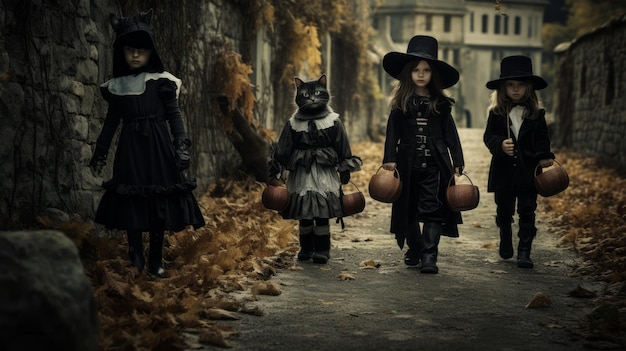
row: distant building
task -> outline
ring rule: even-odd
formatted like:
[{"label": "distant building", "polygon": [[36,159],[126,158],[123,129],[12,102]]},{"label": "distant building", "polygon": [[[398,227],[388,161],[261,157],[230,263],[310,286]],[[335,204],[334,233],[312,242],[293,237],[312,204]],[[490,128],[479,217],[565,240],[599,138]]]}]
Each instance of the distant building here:
[{"label": "distant building", "polygon": [[541,35],[544,11],[549,2],[548,0],[512,0],[500,1],[500,9],[496,9],[496,0],[387,0],[377,5],[381,1],[372,0],[372,20],[376,33],[372,45],[372,49],[379,60],[378,75],[382,93],[388,96],[396,80],[389,77],[382,68],[382,57],[389,51],[406,52],[408,41],[415,35],[430,35],[438,39],[439,45],[439,58],[454,66],[461,73],[461,80],[448,91],[457,101],[454,115],[459,127],[484,127],[486,122],[486,109],[489,103],[490,90],[485,87],[486,82],[499,77],[500,61],[505,56],[519,54],[530,56],[533,61],[534,73],[540,75],[542,46]]}]

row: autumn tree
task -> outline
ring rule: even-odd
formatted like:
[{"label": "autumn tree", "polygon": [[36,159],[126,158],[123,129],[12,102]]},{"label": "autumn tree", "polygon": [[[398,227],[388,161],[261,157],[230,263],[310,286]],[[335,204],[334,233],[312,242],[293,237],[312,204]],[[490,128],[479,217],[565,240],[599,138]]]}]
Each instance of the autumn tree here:
[{"label": "autumn tree", "polygon": [[[542,29],[542,38],[544,53],[543,57],[542,74],[548,81],[553,81],[555,72],[554,61],[554,50],[559,44],[571,41],[577,37],[596,28],[613,19],[626,15],[626,2],[622,1],[606,0],[565,0],[565,8],[568,16],[565,24],[557,23],[545,23]],[[547,94],[542,95],[544,102],[549,109],[552,100],[550,92],[555,88],[550,85],[547,90]]]}]

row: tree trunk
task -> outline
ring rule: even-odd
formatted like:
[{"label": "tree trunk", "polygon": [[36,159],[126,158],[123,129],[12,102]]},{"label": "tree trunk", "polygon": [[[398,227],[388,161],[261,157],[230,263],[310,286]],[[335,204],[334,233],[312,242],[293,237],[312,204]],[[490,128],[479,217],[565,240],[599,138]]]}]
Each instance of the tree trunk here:
[{"label": "tree trunk", "polygon": [[218,97],[221,112],[227,116],[232,120],[234,128],[233,132],[227,132],[227,136],[241,157],[242,159],[242,167],[245,172],[255,176],[256,181],[267,182],[268,178],[267,165],[267,161],[269,154],[269,144],[266,140],[258,131],[254,125],[250,123],[239,109],[235,108],[231,110],[229,108],[229,101],[227,97],[223,95]]}]

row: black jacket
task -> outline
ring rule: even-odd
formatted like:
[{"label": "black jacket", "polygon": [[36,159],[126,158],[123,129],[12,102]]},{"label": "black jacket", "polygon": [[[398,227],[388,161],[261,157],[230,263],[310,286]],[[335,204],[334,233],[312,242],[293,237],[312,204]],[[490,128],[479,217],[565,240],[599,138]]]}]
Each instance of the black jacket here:
[{"label": "black jacket", "polygon": [[534,185],[534,173],[539,161],[543,159],[554,159],[555,155],[551,152],[549,135],[545,117],[545,110],[541,109],[537,118],[533,120],[524,117],[517,139],[511,132],[515,147],[514,157],[506,155],[501,147],[503,141],[508,138],[507,133],[508,126],[507,117],[496,114],[490,111],[483,139],[492,156],[488,182],[488,192],[505,191],[512,191],[517,193],[531,191],[536,192]]},{"label": "black jacket", "polygon": [[[464,167],[463,154],[459,137],[451,112],[451,103],[446,101],[437,107],[438,113],[431,115],[428,122],[429,134],[428,145],[440,171],[441,177],[439,192],[439,198],[443,205],[443,213],[445,220],[442,235],[454,237],[459,237],[457,225],[463,222],[460,213],[449,210],[446,204],[445,193],[448,183],[454,172],[454,167]],[[406,115],[402,110],[393,109],[388,119],[383,163],[396,162],[399,175],[403,184],[410,184],[412,167],[414,160],[414,153],[416,148],[415,131],[417,127],[416,119]],[[399,244],[409,230],[408,226],[411,221],[409,217],[409,186],[403,186],[402,195],[392,206],[391,232],[395,234]]]}]

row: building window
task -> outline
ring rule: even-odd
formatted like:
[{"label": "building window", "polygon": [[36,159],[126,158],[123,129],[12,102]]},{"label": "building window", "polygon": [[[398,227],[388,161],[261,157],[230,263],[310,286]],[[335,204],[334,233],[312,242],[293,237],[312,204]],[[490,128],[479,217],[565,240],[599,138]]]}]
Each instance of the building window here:
[{"label": "building window", "polygon": [[449,50],[448,48],[444,48],[443,51],[443,60],[445,61],[449,61]]},{"label": "building window", "polygon": [[509,19],[509,17],[507,16],[503,16],[503,33],[504,35],[508,35]]},{"label": "building window", "polygon": [[516,15],[514,22],[514,34],[516,35],[520,35],[521,33],[521,17],[517,16]]},{"label": "building window", "polygon": [[470,32],[474,32],[474,12],[470,12],[469,20],[470,22]]},{"label": "building window", "polygon": [[528,20],[527,37],[530,38],[532,37],[533,27],[533,18],[529,16]]},{"label": "building window", "polygon": [[403,34],[403,15],[391,15],[390,18],[390,34],[392,41],[396,42],[400,42],[404,41]]},{"label": "building window", "polygon": [[432,31],[432,15],[427,14],[425,20],[425,31]]},{"label": "building window", "polygon": [[444,32],[449,33],[447,32],[451,32],[451,16],[449,15],[445,15],[444,18]]},{"label": "building window", "polygon": [[494,15],[494,34],[500,34],[501,30],[501,17],[500,15],[496,15],[495,17]]},{"label": "building window", "polygon": [[452,59],[453,64],[457,67],[460,67],[460,50],[458,49],[453,49],[453,61]]},{"label": "building window", "polygon": [[482,16],[482,33],[488,33],[488,15],[484,14]]}]

